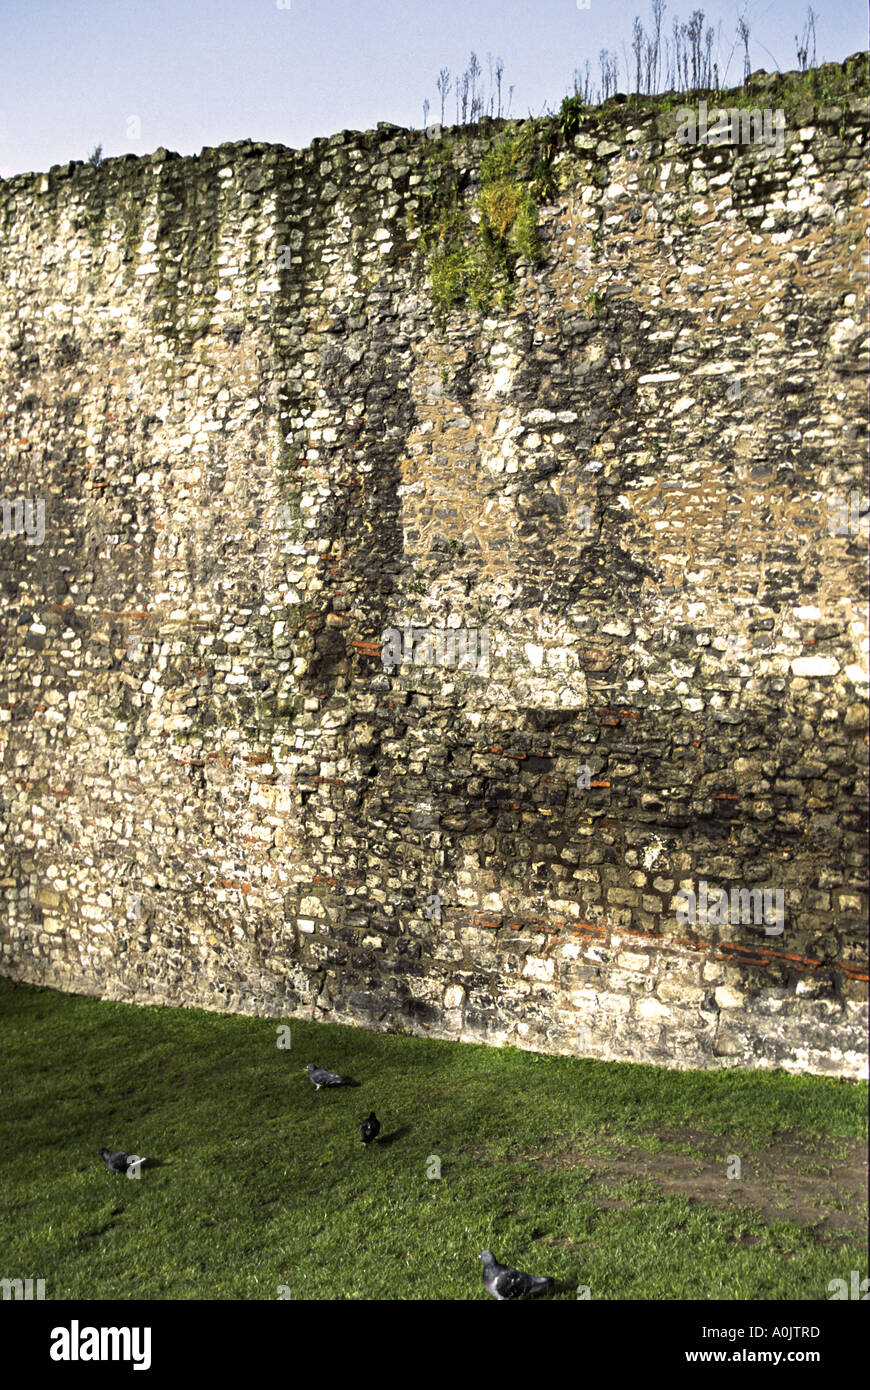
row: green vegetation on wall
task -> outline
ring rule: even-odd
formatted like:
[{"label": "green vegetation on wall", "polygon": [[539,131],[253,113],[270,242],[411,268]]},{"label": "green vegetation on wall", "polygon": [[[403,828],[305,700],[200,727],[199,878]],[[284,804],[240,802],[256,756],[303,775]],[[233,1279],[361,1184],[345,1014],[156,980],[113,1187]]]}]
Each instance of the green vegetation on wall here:
[{"label": "green vegetation on wall", "polygon": [[468,302],[480,310],[509,307],[513,296],[518,262],[523,259],[536,264],[542,255],[537,233],[537,208],[554,188],[551,165],[553,150],[548,123],[529,123],[521,131],[500,136],[481,161],[479,190],[473,203],[467,196],[464,174],[453,164],[451,144],[441,140],[429,151],[422,244],[427,260],[431,289],[437,312],[442,318],[450,309]]},{"label": "green vegetation on wall", "polygon": [[[614,96],[600,106],[590,106],[579,94],[565,98],[558,112],[523,123],[521,129],[499,132],[480,164],[479,183],[474,197],[468,173],[454,163],[454,146],[448,137],[427,144],[424,150],[426,181],[424,186],[420,245],[425,257],[436,314],[442,322],[450,310],[468,304],[482,311],[511,307],[520,260],[538,264],[543,258],[537,230],[538,206],[553,196],[557,186],[553,160],[557,148],[566,148],[580,131],[595,131],[603,114],[623,125],[652,114],[662,116],[703,96],[722,105],[754,108],[776,102],[790,121],[810,120],[816,108],[835,108],[844,98],[868,91],[867,55],[861,54],[843,64],[829,64],[801,73],[775,74],[756,79],[751,87]],[[480,136],[488,123],[485,119],[472,129]],[[599,305],[592,305],[592,314],[599,316]],[[596,251],[600,229],[593,240]]]}]

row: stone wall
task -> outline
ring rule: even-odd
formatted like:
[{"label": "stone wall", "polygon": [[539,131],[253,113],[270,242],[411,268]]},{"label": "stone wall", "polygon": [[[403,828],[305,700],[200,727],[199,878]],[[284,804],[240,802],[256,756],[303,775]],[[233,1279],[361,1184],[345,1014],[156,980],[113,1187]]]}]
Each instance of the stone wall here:
[{"label": "stone wall", "polygon": [[[617,101],[550,135],[551,197],[539,208],[540,261],[520,260],[510,307],[435,311],[423,251],[432,158],[458,172],[471,227],[484,153],[522,130],[522,122],[448,132],[442,141],[393,127],[339,134],[301,151],[252,143],[64,166],[0,183],[0,496],[9,502],[0,539],[3,665],[0,698],[0,963],[9,977],[112,998],[332,1020],[552,1051],[691,1067],[746,1065],[857,1076],[866,1072],[866,374],[866,98],[853,96],[790,119],[783,148],[679,143],[675,116]],[[703,884],[730,895],[757,887],[783,893],[779,920],[678,911]],[[475,633],[478,659],[444,661],[444,632]],[[402,638],[390,667],[383,638],[389,628]]]}]

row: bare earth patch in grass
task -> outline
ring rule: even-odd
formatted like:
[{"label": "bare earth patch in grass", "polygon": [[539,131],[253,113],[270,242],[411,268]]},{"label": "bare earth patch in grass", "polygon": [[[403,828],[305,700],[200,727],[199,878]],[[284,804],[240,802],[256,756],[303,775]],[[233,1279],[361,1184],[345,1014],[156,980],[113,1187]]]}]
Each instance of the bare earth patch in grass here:
[{"label": "bare earth patch in grass", "polygon": [[506,1156],[508,1162],[531,1161],[545,1171],[581,1170],[594,1180],[588,1190],[602,1207],[624,1209],[631,1203],[611,1193],[622,1182],[652,1183],[663,1194],[671,1194],[733,1210],[750,1205],[766,1220],[786,1220],[811,1228],[815,1237],[833,1239],[841,1235],[861,1236],[867,1227],[868,1153],[864,1142],[789,1131],[776,1134],[766,1146],[735,1145],[734,1154],[741,1162],[740,1178],[726,1176],[731,1153],[724,1152],[721,1138],[689,1128],[653,1128],[647,1137],[653,1148],[633,1146],[601,1134],[596,1135],[593,1155],[586,1145],[562,1149],[557,1154],[515,1153]]},{"label": "bare earth patch in grass", "polygon": [[[740,1178],[728,1179],[725,1175],[725,1165],[711,1137],[708,1154],[702,1158],[668,1152],[649,1154],[639,1149],[629,1150],[609,1161],[609,1177],[651,1178],[663,1192],[688,1196],[690,1200],[736,1205],[754,1205],[767,1219],[784,1219],[812,1227],[816,1236],[831,1235],[843,1230],[860,1236],[867,1224],[867,1167],[864,1146],[856,1141],[849,1159],[826,1157],[827,1176],[810,1171],[806,1161],[814,1151],[810,1141],[795,1142],[783,1137],[764,1151],[741,1155],[742,1171]],[[815,1153],[823,1153],[832,1146],[819,1136]],[[581,1159],[581,1165],[590,1165],[592,1161]]]}]

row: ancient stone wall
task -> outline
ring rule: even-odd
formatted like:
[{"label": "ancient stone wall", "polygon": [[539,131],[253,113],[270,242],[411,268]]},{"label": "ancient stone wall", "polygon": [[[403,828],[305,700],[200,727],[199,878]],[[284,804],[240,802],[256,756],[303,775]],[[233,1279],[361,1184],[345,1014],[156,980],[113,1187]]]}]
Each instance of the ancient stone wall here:
[{"label": "ancient stone wall", "polygon": [[[512,303],[437,309],[429,283],[433,159],[456,176],[473,233],[482,159],[523,124],[447,132],[439,139],[387,126],[322,139],[303,151],[243,142],[182,159],[165,150],[0,182],[0,581],[3,595],[0,712],[0,969],[10,977],[111,998],[344,1021],[372,1027],[683,1067],[744,1065],[857,1075],[866,1070],[866,309],[866,99],[856,96],[790,118],[782,146],[680,143],[674,115],[614,102],[548,137],[550,193],[538,211],[539,258],[519,259]],[[780,905],[762,919],[753,888]]]}]

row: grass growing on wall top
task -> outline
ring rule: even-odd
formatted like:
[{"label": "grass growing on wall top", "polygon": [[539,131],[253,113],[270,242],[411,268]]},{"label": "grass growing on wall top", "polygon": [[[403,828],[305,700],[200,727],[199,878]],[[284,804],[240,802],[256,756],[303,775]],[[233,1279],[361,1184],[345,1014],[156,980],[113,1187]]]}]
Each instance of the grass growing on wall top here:
[{"label": "grass growing on wall top", "polygon": [[[436,314],[442,323],[448,311],[469,305],[482,312],[511,308],[520,259],[537,265],[543,258],[537,229],[538,207],[554,195],[558,186],[554,164],[556,150],[569,148],[574,136],[584,131],[602,136],[650,116],[665,116],[679,108],[696,106],[701,97],[712,107],[761,109],[782,106],[786,121],[809,121],[817,111],[870,91],[866,54],[850,62],[773,76],[768,84],[726,89],[610,97],[602,106],[589,106],[578,96],[565,97],[558,112],[524,122],[519,130],[499,130],[480,164],[478,188],[472,192],[469,174],[454,166],[453,141],[492,130],[490,121],[425,144],[420,244],[425,256]],[[597,182],[595,169],[589,177]]]},{"label": "grass growing on wall top", "polygon": [[[771,1211],[740,1201],[739,1183],[724,1180],[726,1156],[741,1153],[747,1174],[787,1134],[798,1156],[795,1178],[853,1152],[865,1129],[866,1085],[758,1072],[675,1072],[642,1065],[596,1062],[393,1035],[288,1019],[292,1047],[276,1047],[280,1021],[102,1002],[0,981],[3,1039],[0,1146],[3,1174],[0,1261],[3,1277],[45,1277],[47,1299],[277,1299],[282,1285],[296,1298],[483,1299],[478,1252],[488,1246],[502,1259],[558,1279],[557,1298],[574,1300],[579,1285],[589,1285],[592,1299],[828,1298],[827,1282],[867,1268],[862,1234],[819,1228],[789,1207],[789,1175]],[[707,1135],[723,1179],[712,1199],[676,1191],[651,1176],[662,1155],[699,1156]],[[111,1175],[94,1151],[101,1145],[126,1148],[157,1161],[138,1181]],[[357,1088],[315,1092],[303,1072],[309,1060],[354,1077]],[[373,1107],[382,1122],[381,1142],[366,1151],[359,1142],[358,1123]],[[427,1178],[434,1156],[441,1162],[441,1180]]]},{"label": "grass growing on wall top", "polygon": [[672,90],[655,94],[635,92],[610,98],[599,105],[585,102],[579,95],[565,96],[553,119],[567,140],[583,129],[592,129],[613,123],[622,124],[650,115],[664,115],[677,109],[697,107],[699,100],[706,99],[708,107],[749,108],[782,107],[786,119],[801,114],[812,114],[804,108],[824,108],[839,104],[845,99],[870,95],[870,56],[865,52],[839,63],[828,63],[803,72],[793,71],[765,75],[762,86],[757,79],[748,86],[741,84],[728,88],[701,88],[685,91]]}]

